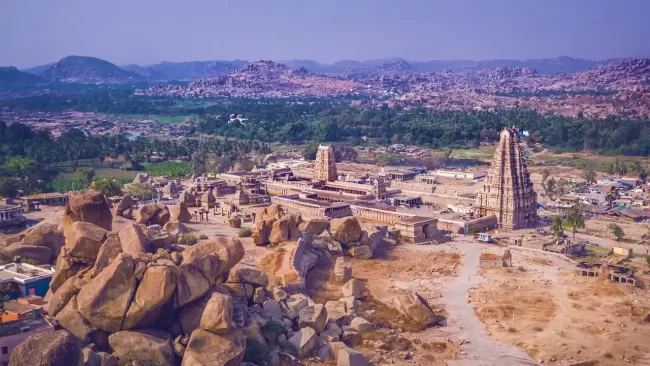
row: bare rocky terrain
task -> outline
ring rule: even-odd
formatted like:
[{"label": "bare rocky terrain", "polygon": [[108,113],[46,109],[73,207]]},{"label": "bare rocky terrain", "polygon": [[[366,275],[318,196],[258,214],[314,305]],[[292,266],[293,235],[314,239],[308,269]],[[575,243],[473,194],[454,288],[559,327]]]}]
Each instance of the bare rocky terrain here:
[{"label": "bare rocky terrain", "polygon": [[529,67],[502,67],[489,69],[420,71],[392,64],[378,71],[339,74],[311,72],[304,68],[295,69],[270,61],[258,61],[221,77],[197,80],[187,85],[156,85],[135,94],[182,97],[271,97],[276,98],[299,97],[326,97],[355,96],[376,98],[383,97],[381,101],[372,100],[361,103],[412,106],[421,106],[434,109],[465,110],[499,108],[518,108],[522,107],[571,116],[604,117],[611,114],[633,117],[643,116],[649,112],[650,92],[648,85],[650,78],[650,59],[629,59],[621,61],[598,65],[583,71],[565,74],[542,74]]}]

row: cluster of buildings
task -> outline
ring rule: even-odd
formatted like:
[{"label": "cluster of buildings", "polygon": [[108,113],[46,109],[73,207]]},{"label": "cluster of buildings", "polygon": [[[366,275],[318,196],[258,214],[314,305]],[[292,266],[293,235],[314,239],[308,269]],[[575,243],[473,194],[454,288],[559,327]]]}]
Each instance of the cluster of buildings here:
[{"label": "cluster of buildings", "polygon": [[0,205],[0,229],[19,226],[25,224],[26,219],[24,213],[39,210],[41,205],[54,206],[66,204],[68,198],[66,194],[56,193],[43,193],[34,195],[26,196],[15,199],[3,199]]},{"label": "cluster of buildings", "polygon": [[577,185],[567,194],[560,197],[550,204],[548,208],[561,212],[565,212],[575,206],[579,206],[586,217],[599,218],[619,219],[631,222],[643,222],[650,221],[650,201],[647,190],[639,179],[625,178],[619,179],[602,179],[597,182]]},{"label": "cluster of buildings", "polygon": [[[416,171],[396,172],[387,172],[382,169],[376,174],[360,180],[342,180],[337,171],[333,147],[320,145],[310,176],[304,173],[304,168],[293,170],[288,168],[281,174],[272,174],[262,183],[263,191],[271,197],[271,201],[291,210],[310,216],[332,218],[353,215],[358,218],[391,225],[398,229],[403,240],[407,242],[439,240],[444,233],[462,233],[479,232],[494,228],[517,229],[530,226],[537,217],[537,197],[525,165],[524,155],[519,146],[517,130],[508,129],[501,132],[501,139],[495,153],[493,163],[488,172],[464,172],[438,171],[430,173]],[[478,194],[458,198],[466,203],[450,204],[443,208],[437,208],[429,202],[435,194],[437,180],[439,176],[469,179],[485,178]],[[428,206],[429,210],[419,210],[415,213],[405,212],[402,207],[419,208]]]}]

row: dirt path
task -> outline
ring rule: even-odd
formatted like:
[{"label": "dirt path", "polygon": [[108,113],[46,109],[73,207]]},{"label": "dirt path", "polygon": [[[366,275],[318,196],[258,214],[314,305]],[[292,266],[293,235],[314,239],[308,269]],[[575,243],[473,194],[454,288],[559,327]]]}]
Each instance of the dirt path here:
[{"label": "dirt path", "polygon": [[530,358],[525,351],[519,348],[498,343],[489,339],[485,326],[478,318],[468,300],[468,290],[476,282],[478,269],[481,245],[473,243],[462,243],[464,256],[457,276],[450,278],[443,288],[441,300],[449,313],[447,330],[456,338],[465,340],[465,344],[461,345],[461,350],[466,354],[463,360],[448,361],[448,365],[538,365]]}]

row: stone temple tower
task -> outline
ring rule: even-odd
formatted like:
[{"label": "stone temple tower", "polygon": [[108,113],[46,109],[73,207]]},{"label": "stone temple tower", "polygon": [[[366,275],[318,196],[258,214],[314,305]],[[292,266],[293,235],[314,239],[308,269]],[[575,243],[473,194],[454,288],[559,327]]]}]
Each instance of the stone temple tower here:
[{"label": "stone temple tower", "polygon": [[504,129],[500,135],[500,139],[495,152],[492,164],[488,172],[483,185],[476,198],[476,214],[481,217],[494,214],[497,218],[500,227],[514,229],[527,227],[537,218],[537,205],[536,196],[526,165],[522,151],[519,145],[518,131],[514,129]]},{"label": "stone temple tower", "polygon": [[314,166],[314,180],[319,181],[336,181],[338,177],[337,176],[337,171],[335,162],[335,158],[334,149],[330,146],[324,145],[320,145],[317,152],[316,159]]}]

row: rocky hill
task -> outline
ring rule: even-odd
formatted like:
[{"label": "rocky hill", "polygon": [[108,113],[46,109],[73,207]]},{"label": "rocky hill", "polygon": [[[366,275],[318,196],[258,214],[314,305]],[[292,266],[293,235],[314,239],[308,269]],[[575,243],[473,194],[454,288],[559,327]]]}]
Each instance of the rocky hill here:
[{"label": "rocky hill", "polygon": [[92,57],[78,56],[67,56],[41,73],[40,76],[46,80],[53,81],[71,83],[105,83],[107,84],[120,83],[142,80],[141,76],[132,72],[126,71],[107,61]]},{"label": "rocky hill", "polygon": [[18,70],[16,67],[10,67],[0,67],[0,84],[17,83],[36,83],[42,80],[36,76],[26,72]]},{"label": "rocky hill", "polygon": [[122,66],[123,69],[139,74],[149,79],[160,80],[180,80],[184,81],[218,77],[223,76],[230,72],[238,70],[245,66],[249,62],[240,60],[226,61],[203,61],[181,62],[164,62],[147,66],[132,65]]},{"label": "rocky hill", "polygon": [[[423,71],[413,67],[406,61],[398,60],[362,66],[356,62],[339,62],[336,70],[321,68],[317,71],[308,70],[305,66],[295,69],[270,61],[260,61],[252,63],[223,77],[198,80],[187,85],[159,85],[136,93],[146,95],[163,95],[189,97],[334,97],[352,95],[389,98],[391,104],[407,106],[423,106],[436,109],[470,109],[515,108],[523,106],[541,111],[573,115],[580,113],[594,117],[605,117],[610,114],[641,116],[650,111],[650,94],[647,90],[650,83],[650,59],[629,59],[616,62],[610,62],[578,72],[558,74],[541,73],[531,67],[501,67],[481,69]],[[293,64],[310,66],[306,62],[301,61]],[[385,99],[374,102],[384,103]]]},{"label": "rocky hill", "polygon": [[168,95],[190,97],[213,97],[217,96],[236,97],[277,97],[308,96],[325,97],[346,95],[352,93],[367,94],[367,88],[351,80],[343,80],[309,73],[307,69],[292,69],[282,64],[270,61],[258,61],[247,65],[241,69],[222,77],[198,80],[185,86],[179,85],[158,85],[145,90],[138,91],[137,94],[154,95]]}]

